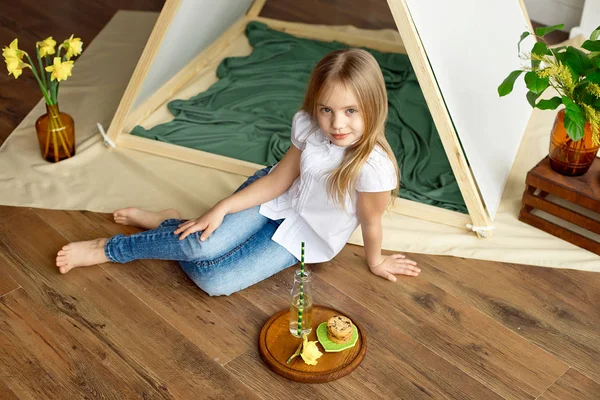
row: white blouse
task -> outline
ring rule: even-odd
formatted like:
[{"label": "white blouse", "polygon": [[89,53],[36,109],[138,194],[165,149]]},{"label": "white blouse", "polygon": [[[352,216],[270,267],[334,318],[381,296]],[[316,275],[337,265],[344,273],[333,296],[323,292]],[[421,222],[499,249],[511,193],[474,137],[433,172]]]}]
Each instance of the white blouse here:
[{"label": "white blouse", "polygon": [[[293,118],[291,138],[292,144],[302,151],[299,176],[285,193],[261,206],[259,212],[272,220],[286,218],[273,235],[272,240],[284,247],[299,260],[301,256],[301,242],[305,241],[305,263],[316,263],[329,261],[340,252],[353,232],[359,225],[356,209],[357,192],[354,196],[346,195],[346,211],[335,205],[327,194],[326,187],[327,174],[341,163],[345,148],[332,144],[322,131],[313,125],[307,112],[299,111]],[[356,191],[365,192],[377,192],[390,191],[396,188],[397,182],[396,172],[393,164],[382,149],[378,147],[373,150],[363,168],[356,183]]]}]

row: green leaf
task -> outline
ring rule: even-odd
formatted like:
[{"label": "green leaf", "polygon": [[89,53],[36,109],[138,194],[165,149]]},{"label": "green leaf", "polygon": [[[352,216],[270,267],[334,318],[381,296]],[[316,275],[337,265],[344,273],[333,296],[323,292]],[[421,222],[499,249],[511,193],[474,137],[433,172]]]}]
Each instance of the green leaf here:
[{"label": "green leaf", "polygon": [[600,40],[587,40],[580,46],[583,48],[590,51],[600,51]]},{"label": "green leaf", "polygon": [[[531,53],[534,54],[541,56],[547,55],[551,55],[552,53],[547,47],[545,43],[543,42],[536,42],[533,47]],[[538,60],[534,60],[532,57],[531,61],[531,65],[533,69],[537,69],[540,65],[540,61]]]},{"label": "green leaf", "polygon": [[544,110],[555,109],[560,105],[562,104],[562,100],[561,97],[556,96],[548,100],[540,100],[536,106],[539,109]]},{"label": "green leaf", "polygon": [[555,47],[550,49],[550,51],[551,51],[555,54],[565,51],[566,51],[567,47],[568,46],[558,46],[560,47]]},{"label": "green leaf", "polygon": [[499,85],[498,89],[498,93],[500,97],[504,96],[512,92],[516,79],[520,76],[523,71],[521,70],[516,70],[512,72],[511,72],[507,78]]},{"label": "green leaf", "polygon": [[583,103],[592,105],[593,101],[593,97],[587,90],[587,86],[589,85],[589,81],[586,79],[584,79],[575,87],[573,95],[573,99],[577,101],[577,103]]},{"label": "green leaf", "polygon": [[579,82],[580,76],[572,67],[565,62],[564,63],[571,74],[573,82],[575,83]]},{"label": "green leaf", "polygon": [[590,40],[594,40],[594,41],[599,39],[600,37],[600,26],[598,26],[592,33],[590,37]]},{"label": "green leaf", "polygon": [[600,71],[595,71],[590,73],[586,76],[586,78],[587,80],[596,84],[600,85]]},{"label": "green leaf", "polygon": [[548,49],[545,43],[543,42],[536,42],[532,49],[532,54],[536,54],[541,56],[546,55],[552,54]]},{"label": "green leaf", "polygon": [[549,85],[549,77],[541,78],[534,72],[530,71],[525,74],[525,80],[527,88],[531,91],[537,94],[542,93]]},{"label": "green leaf", "polygon": [[567,56],[566,50],[565,52],[555,53],[555,58],[559,61],[564,64],[566,59],[566,54]]},{"label": "green leaf", "polygon": [[575,72],[579,75],[583,75],[585,71],[589,70],[592,66],[592,64],[586,53],[571,46],[567,47],[565,63],[567,65]]},{"label": "green leaf", "polygon": [[536,100],[540,97],[541,93],[535,93],[531,91],[527,91],[529,92],[526,95],[526,97],[530,105],[534,108],[536,107]]},{"label": "green leaf", "polygon": [[[557,47],[549,49],[550,51],[559,62],[560,60],[563,64],[564,63],[566,56],[566,52],[567,46],[559,46],[561,47]],[[535,68],[539,65],[532,65],[533,68]]]},{"label": "green leaf", "polygon": [[581,139],[584,135],[584,129],[586,120],[581,107],[574,102],[566,96],[562,98],[562,103],[566,106],[564,122],[565,128],[569,136],[572,140],[577,141]]},{"label": "green leaf", "polygon": [[560,24],[560,25],[549,26],[545,27],[539,27],[535,29],[536,35],[539,36],[544,36],[556,30],[561,30],[564,28],[564,24]]},{"label": "green leaf", "polygon": [[520,45],[523,40],[530,35],[530,32],[527,31],[522,33],[520,39],[518,43],[518,51],[519,55],[521,53],[520,49]]}]

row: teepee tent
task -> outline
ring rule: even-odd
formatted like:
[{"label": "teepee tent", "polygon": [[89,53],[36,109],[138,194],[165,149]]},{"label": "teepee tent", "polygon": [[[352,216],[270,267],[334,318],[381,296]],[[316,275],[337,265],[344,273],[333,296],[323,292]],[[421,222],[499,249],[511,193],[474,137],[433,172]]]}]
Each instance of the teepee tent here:
[{"label": "teepee tent", "polygon": [[[468,211],[466,214],[404,199],[397,198],[394,211],[405,215],[475,231],[479,237],[489,236],[506,181],[514,160],[531,111],[525,99],[525,88],[514,88],[522,94],[508,99],[498,97],[496,88],[508,72],[520,68],[516,42],[523,31],[532,29],[522,0],[441,1],[437,0],[387,0],[402,40],[376,38],[328,27],[280,21],[258,16],[266,0],[167,0],[150,36],[107,132],[106,142],[114,146],[134,149],[243,175],[250,175],[263,165],[129,134],[133,127],[147,121],[161,122],[156,112],[171,99],[186,95],[186,86],[198,76],[214,71],[224,58],[236,55],[234,44],[251,21],[258,21],[273,29],[303,38],[340,42],[350,46],[371,48],[383,52],[407,54],[414,70]],[[532,45],[530,36],[522,46]]]}]

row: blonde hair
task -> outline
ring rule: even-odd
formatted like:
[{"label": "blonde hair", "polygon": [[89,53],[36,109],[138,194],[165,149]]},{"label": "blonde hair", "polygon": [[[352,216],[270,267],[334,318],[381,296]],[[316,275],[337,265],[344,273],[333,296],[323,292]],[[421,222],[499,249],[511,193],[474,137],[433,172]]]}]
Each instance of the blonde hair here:
[{"label": "blonde hair", "polygon": [[[380,68],[374,57],[365,50],[353,48],[332,51],[321,59],[312,72],[305,97],[301,109],[310,115],[311,119],[316,126],[319,98],[334,84],[341,84],[353,91],[358,100],[358,106],[364,122],[364,133],[358,141],[346,148],[341,164],[332,171],[327,181],[327,193],[336,203],[344,208],[347,193],[354,193],[356,182],[365,163],[376,145],[380,146],[391,160],[399,177],[398,165],[394,154],[385,136],[385,125],[388,113],[388,102],[384,79]],[[391,192],[390,205],[394,201],[398,192],[398,186]]]}]

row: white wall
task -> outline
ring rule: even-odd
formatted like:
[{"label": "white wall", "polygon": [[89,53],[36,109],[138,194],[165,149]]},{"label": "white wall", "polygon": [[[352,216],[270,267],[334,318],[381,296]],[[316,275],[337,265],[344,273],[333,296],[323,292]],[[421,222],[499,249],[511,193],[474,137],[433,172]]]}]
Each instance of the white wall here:
[{"label": "white wall", "polygon": [[[585,0],[524,0],[530,19],[545,25],[555,25],[565,23],[564,31],[568,32],[574,27],[578,26],[581,20],[582,12]],[[506,0],[497,0],[501,2]]]},{"label": "white wall", "polygon": [[570,33],[570,38],[574,37],[580,34],[584,36],[585,38],[589,38],[591,34],[600,24],[600,0],[586,0],[584,5],[583,12],[580,25],[572,29]]}]

